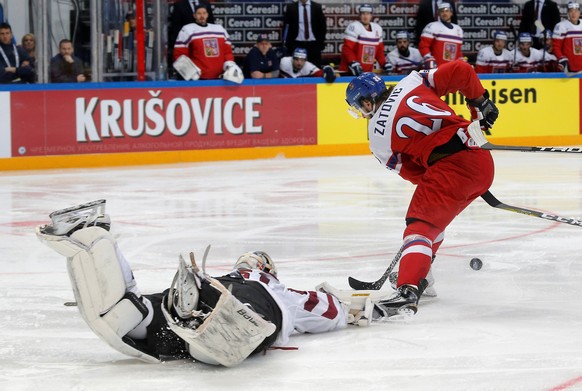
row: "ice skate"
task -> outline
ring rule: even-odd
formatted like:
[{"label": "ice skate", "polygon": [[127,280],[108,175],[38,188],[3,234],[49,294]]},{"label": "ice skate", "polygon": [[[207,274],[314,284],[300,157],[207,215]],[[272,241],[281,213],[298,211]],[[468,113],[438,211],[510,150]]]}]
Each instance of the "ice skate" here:
[{"label": "ice skate", "polygon": [[97,200],[95,201],[67,208],[53,212],[49,216],[53,222],[43,227],[46,234],[58,236],[69,236],[77,230],[91,226],[98,226],[109,231],[111,222],[109,216],[105,212],[106,200]]},{"label": "ice skate", "polygon": [[408,317],[416,314],[418,307],[418,302],[422,294],[424,288],[427,284],[427,282],[424,278],[419,284],[419,286],[411,285],[402,285],[397,290],[390,298],[374,303],[374,312],[373,317],[375,321],[381,318],[390,318],[399,315]]},{"label": "ice skate", "polygon": [[[434,287],[435,279],[432,273],[432,267],[426,276],[426,280],[428,284],[426,288],[423,292],[422,296],[431,297],[437,297],[437,293]],[[391,272],[389,275],[389,279],[391,286],[395,291],[397,288],[398,272]]]}]

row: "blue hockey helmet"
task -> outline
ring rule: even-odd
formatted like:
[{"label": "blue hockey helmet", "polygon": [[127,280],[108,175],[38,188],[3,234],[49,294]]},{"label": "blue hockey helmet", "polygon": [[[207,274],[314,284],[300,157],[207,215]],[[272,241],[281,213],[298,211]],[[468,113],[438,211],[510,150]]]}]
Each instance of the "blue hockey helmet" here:
[{"label": "blue hockey helmet", "polygon": [[376,99],[386,90],[386,86],[383,80],[378,76],[373,73],[369,72],[361,75],[353,79],[349,84],[346,90],[346,101],[350,107],[349,113],[356,118],[365,117],[370,117],[374,114],[375,109],[370,112],[366,111],[362,106],[362,100],[369,100],[375,107]]}]

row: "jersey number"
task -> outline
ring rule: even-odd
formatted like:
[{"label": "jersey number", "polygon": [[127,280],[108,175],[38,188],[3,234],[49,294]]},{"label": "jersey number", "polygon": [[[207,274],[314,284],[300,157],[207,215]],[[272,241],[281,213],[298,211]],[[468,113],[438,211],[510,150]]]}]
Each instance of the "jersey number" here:
[{"label": "jersey number", "polygon": [[451,116],[452,114],[450,111],[441,109],[435,106],[425,102],[421,103],[414,101],[420,97],[416,96],[411,96],[406,101],[407,106],[412,110],[416,112],[427,116],[431,122],[431,126],[430,127],[419,122],[413,118],[407,116],[400,118],[396,124],[395,129],[399,137],[404,138],[409,138],[404,131],[404,127],[409,128],[417,132],[429,135],[440,129],[442,124],[443,118],[430,118],[433,116]]}]

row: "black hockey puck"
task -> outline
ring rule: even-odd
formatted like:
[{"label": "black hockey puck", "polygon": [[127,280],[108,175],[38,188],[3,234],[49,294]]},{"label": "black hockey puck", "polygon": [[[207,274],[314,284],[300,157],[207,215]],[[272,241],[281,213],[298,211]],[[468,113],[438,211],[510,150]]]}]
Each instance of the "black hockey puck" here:
[{"label": "black hockey puck", "polygon": [[470,267],[474,270],[480,270],[482,267],[483,266],[483,262],[478,258],[472,258],[470,262]]}]

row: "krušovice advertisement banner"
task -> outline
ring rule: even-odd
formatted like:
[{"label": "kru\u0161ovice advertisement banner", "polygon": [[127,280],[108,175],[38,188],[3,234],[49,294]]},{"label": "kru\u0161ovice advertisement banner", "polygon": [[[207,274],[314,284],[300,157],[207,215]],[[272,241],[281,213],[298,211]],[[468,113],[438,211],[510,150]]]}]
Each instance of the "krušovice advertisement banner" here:
[{"label": "kru\u0161ovice advertisement banner", "polygon": [[317,143],[316,85],[284,85],[285,94],[281,94],[281,87],[267,86],[163,88],[101,89],[10,92],[11,157],[107,153],[194,150],[268,146],[303,145],[313,145]]},{"label": "kru\u0161ovice advertisement banner", "polygon": [[[177,153],[165,158],[164,162],[203,161],[212,152],[212,160],[239,158],[273,157],[280,154],[292,156],[320,156],[368,153],[366,121],[353,119],[347,112],[345,89],[351,78],[343,77],[332,84],[320,83],[314,79],[288,81],[275,80],[260,84],[250,81],[237,86],[219,82],[202,82],[198,85],[164,82],[145,83],[143,88],[131,83],[112,84],[105,87],[87,85],[80,89],[44,89],[36,87],[0,92],[0,169],[10,169],[58,167],[54,162],[45,166],[39,161],[20,163],[35,158],[81,156],[91,154],[108,154],[109,158],[101,159],[100,165],[135,164],[131,159],[124,162],[110,158],[127,153],[140,153],[148,155],[142,163],[158,163],[149,152],[165,152],[202,151],[195,156]],[[582,145],[580,79],[554,75],[535,76],[529,75],[481,75],[483,83],[500,109],[500,115],[489,138],[493,143],[523,145]],[[452,94],[444,98],[459,114],[468,119],[469,113],[461,94]],[[401,78],[385,77],[387,84],[394,84]],[[77,162],[71,162],[66,167],[76,166]]]}]

